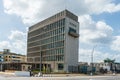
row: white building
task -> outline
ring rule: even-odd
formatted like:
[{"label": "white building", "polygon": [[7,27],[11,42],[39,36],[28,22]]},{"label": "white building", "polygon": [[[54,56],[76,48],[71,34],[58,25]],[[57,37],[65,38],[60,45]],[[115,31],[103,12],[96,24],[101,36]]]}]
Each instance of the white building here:
[{"label": "white building", "polygon": [[96,71],[98,71],[99,73],[100,68],[107,69],[107,71],[110,71],[110,64],[108,63],[93,63],[93,66],[96,67]]}]

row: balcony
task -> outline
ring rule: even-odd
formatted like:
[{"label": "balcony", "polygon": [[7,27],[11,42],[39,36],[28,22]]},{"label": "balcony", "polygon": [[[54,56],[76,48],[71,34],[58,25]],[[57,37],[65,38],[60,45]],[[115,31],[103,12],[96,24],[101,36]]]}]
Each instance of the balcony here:
[{"label": "balcony", "polygon": [[76,38],[80,37],[78,36],[80,35],[74,32],[70,31],[69,30],[68,34],[73,37]]}]

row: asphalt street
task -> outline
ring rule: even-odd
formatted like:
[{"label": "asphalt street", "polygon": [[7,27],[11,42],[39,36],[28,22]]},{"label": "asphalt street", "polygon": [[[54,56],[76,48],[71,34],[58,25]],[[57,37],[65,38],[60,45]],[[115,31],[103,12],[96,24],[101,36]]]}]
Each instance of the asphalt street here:
[{"label": "asphalt street", "polygon": [[10,77],[2,75],[0,75],[0,80],[120,80],[120,76],[75,76],[69,77],[71,76],[63,77]]},{"label": "asphalt street", "polygon": [[120,74],[117,74],[113,76],[112,74],[110,75],[105,75],[101,76],[103,75],[99,76],[84,76],[80,75],[82,76],[76,74],[75,76],[75,74],[71,74],[70,76],[70,73],[68,77],[68,75],[58,75],[60,76],[53,74],[55,75],[48,74],[50,75],[46,74],[42,77],[17,77],[19,76],[16,77],[14,73],[7,73],[1,72],[0,75],[0,80],[120,80]]}]

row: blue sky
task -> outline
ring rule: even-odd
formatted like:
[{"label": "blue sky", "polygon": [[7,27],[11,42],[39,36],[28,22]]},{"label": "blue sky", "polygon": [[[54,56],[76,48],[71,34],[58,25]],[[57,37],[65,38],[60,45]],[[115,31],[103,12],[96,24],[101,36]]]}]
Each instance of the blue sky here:
[{"label": "blue sky", "polygon": [[[3,37],[0,37],[0,40],[5,40],[8,38],[6,37],[10,35],[8,34],[10,34],[12,30],[19,30],[24,32],[25,30],[26,32],[25,27],[25,26],[22,21],[20,17],[15,15],[10,15],[4,12],[4,8],[2,0],[0,2],[0,24],[1,28],[0,31],[0,35]],[[3,36],[3,34],[4,34],[4,35]]]},{"label": "blue sky", "polygon": [[95,48],[94,53],[94,62],[100,62],[104,60],[106,58],[116,59],[117,62],[120,62],[120,21],[120,0],[74,0],[76,1],[70,0],[65,0],[67,1],[61,0],[13,0],[0,0],[0,28],[1,26],[0,33],[0,50],[1,52],[4,48],[8,48],[13,52],[20,54],[26,54],[26,49],[27,43],[26,45],[27,37],[27,29],[32,25],[48,17],[65,9],[66,8],[70,11],[78,15],[80,24],[80,36],[79,43],[80,41],[79,48],[79,61],[90,62],[91,52],[94,46],[97,45]]},{"label": "blue sky", "polygon": [[112,14],[106,13],[105,13],[98,15],[93,15],[93,20],[98,21],[99,20],[103,20],[108,24],[113,27],[116,32],[113,34],[116,35],[120,33],[120,22],[119,24],[120,18],[120,12],[117,12],[113,14],[112,12]]}]

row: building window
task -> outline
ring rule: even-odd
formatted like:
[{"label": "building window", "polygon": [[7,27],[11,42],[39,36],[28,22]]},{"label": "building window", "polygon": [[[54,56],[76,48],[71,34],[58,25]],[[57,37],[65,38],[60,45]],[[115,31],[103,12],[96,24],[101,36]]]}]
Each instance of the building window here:
[{"label": "building window", "polygon": [[72,28],[69,28],[69,32],[73,32],[76,33],[76,30]]},{"label": "building window", "polygon": [[62,63],[59,63],[58,66],[58,70],[63,70],[64,66]]}]

